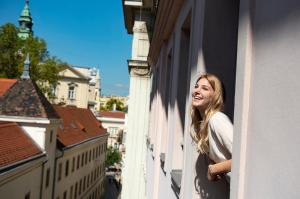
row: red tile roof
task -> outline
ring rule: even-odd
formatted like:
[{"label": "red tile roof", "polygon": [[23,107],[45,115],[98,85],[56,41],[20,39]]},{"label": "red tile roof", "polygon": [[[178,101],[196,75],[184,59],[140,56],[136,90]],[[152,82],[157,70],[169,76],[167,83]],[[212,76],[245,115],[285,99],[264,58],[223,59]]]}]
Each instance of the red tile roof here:
[{"label": "red tile roof", "polygon": [[107,117],[116,118],[120,118],[124,119],[125,117],[125,112],[117,111],[104,111],[100,112],[100,117]]},{"label": "red tile roof", "polygon": [[0,168],[17,162],[38,154],[41,154],[42,152],[32,140],[26,134],[17,123],[11,122],[1,122],[0,120]]},{"label": "red tile roof", "polygon": [[10,79],[4,78],[0,78],[0,96],[2,96],[14,83],[18,80],[16,79]]},{"label": "red tile roof", "polygon": [[100,123],[89,109],[78,108],[73,106],[66,106],[64,107],[56,105],[53,105],[55,110],[63,121],[63,125],[58,128],[58,140],[64,147],[79,143],[81,142],[97,136],[103,135],[106,133],[106,129],[104,129]]}]

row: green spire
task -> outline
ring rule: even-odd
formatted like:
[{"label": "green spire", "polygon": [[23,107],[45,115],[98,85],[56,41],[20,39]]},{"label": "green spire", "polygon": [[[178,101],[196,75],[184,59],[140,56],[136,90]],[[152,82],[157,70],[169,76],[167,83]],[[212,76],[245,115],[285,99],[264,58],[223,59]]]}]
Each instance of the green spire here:
[{"label": "green spire", "polygon": [[18,36],[22,39],[26,39],[31,35],[33,34],[32,28],[33,24],[31,15],[29,7],[29,0],[25,0],[25,5],[22,11],[18,21],[19,21],[19,31]]}]

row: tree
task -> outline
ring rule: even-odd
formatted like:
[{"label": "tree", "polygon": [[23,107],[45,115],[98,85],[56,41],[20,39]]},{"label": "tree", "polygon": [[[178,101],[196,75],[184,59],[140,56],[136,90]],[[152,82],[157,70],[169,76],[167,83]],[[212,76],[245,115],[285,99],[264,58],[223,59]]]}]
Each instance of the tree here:
[{"label": "tree", "polygon": [[116,163],[120,163],[121,159],[121,153],[116,149],[111,146],[107,149],[106,156],[106,162],[105,160],[106,167],[108,167],[114,165]]},{"label": "tree", "polygon": [[30,61],[30,75],[31,79],[35,80],[39,86],[42,91],[47,94],[51,97],[51,87],[57,83],[59,71],[67,64],[63,62],[55,57],[50,55],[47,49],[47,44],[43,39],[36,37],[30,36],[25,40],[20,39],[18,36],[18,30],[16,26],[12,24],[8,23],[0,27],[0,77],[15,78],[19,78],[22,73],[24,63],[27,53],[29,53]]},{"label": "tree", "polygon": [[112,99],[109,99],[106,103],[104,107],[100,107],[101,111],[109,111],[113,110],[113,108],[114,104],[115,104],[117,112],[118,111],[125,111],[125,108],[123,102],[115,98],[110,98]]},{"label": "tree", "polygon": [[20,57],[19,50],[21,47],[21,41],[18,37],[18,31],[16,27],[12,24],[8,23],[0,27],[0,77],[14,78],[20,75],[21,69],[19,68],[20,64]]}]

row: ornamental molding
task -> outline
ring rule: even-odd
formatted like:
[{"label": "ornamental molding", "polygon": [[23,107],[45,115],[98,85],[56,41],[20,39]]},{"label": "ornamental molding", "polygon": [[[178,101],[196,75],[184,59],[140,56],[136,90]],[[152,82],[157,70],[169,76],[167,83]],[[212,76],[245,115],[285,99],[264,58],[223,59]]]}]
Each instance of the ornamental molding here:
[{"label": "ornamental molding", "polygon": [[131,68],[130,73],[131,76],[137,76],[144,77],[142,76],[149,77],[150,77],[150,72],[149,68]]},{"label": "ornamental molding", "polygon": [[137,22],[137,20],[134,24],[133,31],[135,33],[145,33],[149,32],[147,30],[146,22]]}]

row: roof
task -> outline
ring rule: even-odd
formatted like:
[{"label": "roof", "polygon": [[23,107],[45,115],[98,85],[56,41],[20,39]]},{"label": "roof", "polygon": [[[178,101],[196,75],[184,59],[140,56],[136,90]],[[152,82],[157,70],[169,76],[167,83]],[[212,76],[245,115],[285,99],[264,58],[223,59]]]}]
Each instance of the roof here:
[{"label": "roof", "polygon": [[100,112],[100,117],[105,117],[116,118],[120,118],[124,119],[125,117],[125,112],[117,111],[104,111]]},{"label": "roof", "polygon": [[4,78],[0,78],[0,96],[1,96],[18,80],[16,79],[10,79]]},{"label": "roof", "polygon": [[106,129],[104,129],[100,123],[89,109],[78,108],[74,106],[67,106],[63,107],[63,106],[54,105],[55,110],[63,121],[63,123],[58,129],[57,137],[59,142],[65,147],[80,143],[81,142],[86,141],[92,138],[102,135],[106,134]]},{"label": "roof", "polygon": [[13,122],[1,122],[0,120],[0,168],[6,166],[8,166],[19,161],[24,160],[28,158],[43,153],[31,139],[30,137],[26,135],[26,134],[18,124]]},{"label": "roof", "polygon": [[52,118],[56,119],[59,118],[55,111],[50,103],[43,94],[38,87],[35,82],[30,79],[20,79],[3,94],[5,95],[0,96],[0,115],[13,116],[31,117],[42,118]]},{"label": "roof", "polygon": [[[64,71],[68,69],[78,76],[78,78],[81,78],[85,80],[90,80],[90,77],[89,77],[85,75],[75,68],[71,66],[67,65],[60,71],[60,72]],[[60,75],[60,77],[64,77],[64,75]]]}]

